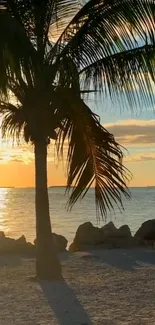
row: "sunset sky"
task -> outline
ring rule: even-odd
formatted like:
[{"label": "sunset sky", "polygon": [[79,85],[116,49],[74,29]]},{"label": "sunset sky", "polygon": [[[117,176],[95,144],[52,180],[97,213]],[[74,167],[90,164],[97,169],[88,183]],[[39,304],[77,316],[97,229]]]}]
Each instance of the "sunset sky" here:
[{"label": "sunset sky", "polygon": [[[113,104],[108,100],[104,106],[101,102],[95,103],[90,100],[89,105],[95,112],[101,116],[101,122],[110,132],[114,134],[118,142],[126,148],[127,148],[126,156],[124,162],[133,175],[132,181],[130,182],[130,186],[151,186],[155,185],[155,171],[154,173],[155,165],[155,113],[151,107],[143,108],[141,112],[136,110],[132,113],[125,108],[121,113],[118,105]],[[11,143],[4,143],[1,138],[0,145],[0,186],[30,187],[34,185],[34,166],[33,147],[29,146],[13,147]],[[57,167],[57,162],[55,158],[54,152],[51,147],[49,154],[48,165],[48,181],[49,185],[65,185],[65,168],[61,162]]]}]

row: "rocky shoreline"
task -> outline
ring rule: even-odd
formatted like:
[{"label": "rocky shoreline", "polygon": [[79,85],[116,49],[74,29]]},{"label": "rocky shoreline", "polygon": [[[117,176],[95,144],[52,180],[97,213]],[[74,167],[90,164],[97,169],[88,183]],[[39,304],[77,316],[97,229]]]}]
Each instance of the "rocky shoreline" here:
[{"label": "rocky shoreline", "polygon": [[113,222],[110,222],[101,228],[95,227],[89,222],[87,222],[79,226],[76,233],[73,243],[70,245],[69,250],[71,252],[90,250],[93,248],[111,249],[122,248],[124,249],[129,248],[135,248],[145,246],[145,247],[149,246],[153,246],[155,242],[155,219],[147,221],[143,223],[133,237],[131,231],[128,225],[124,225],[119,228],[116,228]]},{"label": "rocky shoreline", "polygon": [[[36,240],[34,240],[34,243],[28,242],[27,241],[24,235],[17,239],[13,239],[6,236],[4,232],[0,231],[0,255],[7,254],[19,254],[31,256],[35,256],[36,254]],[[53,233],[53,238],[55,246],[56,252],[62,252],[66,251],[67,243],[68,243],[67,239],[63,236]]]},{"label": "rocky shoreline", "polygon": [[[143,223],[134,236],[132,236],[131,231],[128,225],[124,225],[119,228],[116,228],[113,222],[109,222],[104,226],[100,228],[93,226],[91,222],[87,222],[79,226],[76,232],[75,237],[68,250],[71,252],[86,251],[98,248],[105,249],[109,249],[124,248],[122,249],[132,248],[154,246],[155,244],[155,219],[147,221]],[[30,256],[35,256],[36,252],[36,240],[34,240],[34,243],[27,242],[24,235],[17,239],[13,239],[6,236],[4,232],[0,231],[0,254],[21,254]],[[53,233],[53,236],[56,252],[63,252],[67,250],[67,245],[68,241],[64,236]]]}]

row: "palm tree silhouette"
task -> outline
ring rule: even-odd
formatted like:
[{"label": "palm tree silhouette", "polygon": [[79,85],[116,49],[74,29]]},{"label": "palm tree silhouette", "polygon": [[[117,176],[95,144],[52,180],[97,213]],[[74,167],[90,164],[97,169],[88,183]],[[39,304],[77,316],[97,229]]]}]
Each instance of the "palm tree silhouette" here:
[{"label": "palm tree silhouette", "polygon": [[[122,164],[122,150],[114,138],[100,123],[98,116],[93,113],[86,103],[84,95],[93,91],[96,96],[107,93],[116,98],[120,92],[122,97],[131,104],[135,104],[142,95],[144,102],[149,102],[151,98],[153,73],[154,43],[153,30],[154,26],[153,13],[153,1],[134,0],[91,0],[84,4],[76,0],[9,0],[0,2],[0,112],[2,116],[2,130],[3,136],[11,137],[18,142],[22,137],[27,142],[34,144],[35,162],[36,214],[37,251],[36,270],[38,279],[58,279],[62,277],[61,267],[54,249],[50,220],[47,184],[47,148],[51,141],[55,142],[58,155],[63,155],[64,144],[68,141],[67,168],[67,188],[72,190],[69,201],[70,208],[80,198],[84,197],[91,185],[95,185],[95,196],[97,211],[104,217],[109,209],[114,209],[114,203],[122,207],[122,194],[128,196],[126,181],[128,177],[128,172]],[[138,93],[130,90],[137,86],[141,89]],[[141,41],[142,46],[138,47]]]}]

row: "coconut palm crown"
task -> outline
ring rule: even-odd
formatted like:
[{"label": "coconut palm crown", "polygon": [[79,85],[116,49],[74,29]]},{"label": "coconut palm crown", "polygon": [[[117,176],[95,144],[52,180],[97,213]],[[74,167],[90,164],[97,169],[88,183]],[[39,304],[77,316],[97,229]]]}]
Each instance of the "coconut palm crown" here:
[{"label": "coconut palm crown", "polygon": [[[106,215],[107,211],[113,209],[114,204],[122,205],[122,194],[128,196],[126,181],[128,177],[127,171],[122,164],[122,150],[112,135],[102,126],[98,117],[90,109],[85,98],[92,92],[97,96],[109,95],[115,100],[121,92],[121,97],[127,104],[136,105],[141,97],[146,104],[153,100],[152,89],[154,70],[154,0],[91,0],[84,3],[74,0],[8,0],[0,2],[0,112],[2,116],[2,134],[17,140],[23,137],[26,142],[34,143],[35,150],[36,186],[36,214],[40,214],[37,224],[39,234],[44,227],[42,219],[47,215],[47,224],[50,228],[47,188],[47,180],[46,161],[47,147],[51,140],[55,142],[58,154],[63,156],[63,149],[67,142],[67,188],[72,190],[69,202],[70,208],[80,198],[84,197],[90,187],[94,184],[96,205],[102,216]],[[42,237],[42,255],[47,247]],[[139,91],[130,91],[138,87]],[[13,96],[14,100],[9,99]]]}]

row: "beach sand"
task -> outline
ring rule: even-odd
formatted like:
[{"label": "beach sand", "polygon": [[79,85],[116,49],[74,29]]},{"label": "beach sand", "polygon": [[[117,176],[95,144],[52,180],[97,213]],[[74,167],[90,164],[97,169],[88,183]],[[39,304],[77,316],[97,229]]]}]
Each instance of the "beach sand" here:
[{"label": "beach sand", "polygon": [[62,264],[65,283],[50,283],[45,281],[38,283],[31,280],[35,273],[35,259],[27,259],[16,256],[0,256],[0,325],[88,325],[155,325],[155,251],[151,249],[144,249],[122,250],[117,250],[95,250],[90,252],[70,253],[65,253],[60,256]]}]

